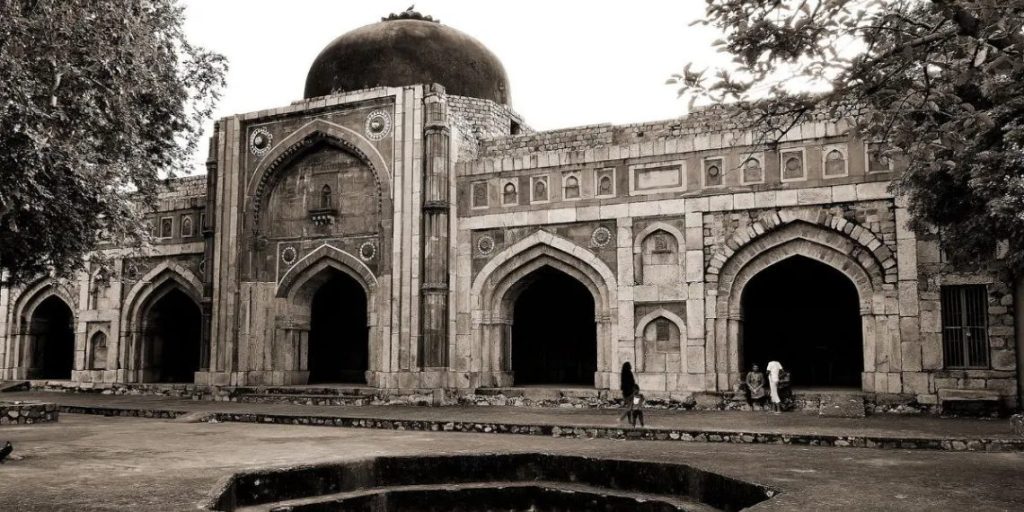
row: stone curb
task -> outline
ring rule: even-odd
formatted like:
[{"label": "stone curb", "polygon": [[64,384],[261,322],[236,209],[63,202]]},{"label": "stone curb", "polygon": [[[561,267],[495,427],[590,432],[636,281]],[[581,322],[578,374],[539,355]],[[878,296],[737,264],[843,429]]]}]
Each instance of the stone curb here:
[{"label": "stone curb", "polygon": [[[1000,438],[934,438],[879,436],[839,436],[819,434],[800,434],[647,428],[640,429],[599,426],[571,426],[480,422],[361,418],[308,415],[209,412],[210,421],[247,423],[322,426],[408,431],[458,432],[473,433],[533,435],[566,438],[642,440],[809,446],[931,450],[969,452],[1024,452],[1024,439]],[[72,406],[62,405],[58,407],[63,413],[131,417],[173,419],[189,414],[189,411],[91,406]]]}]

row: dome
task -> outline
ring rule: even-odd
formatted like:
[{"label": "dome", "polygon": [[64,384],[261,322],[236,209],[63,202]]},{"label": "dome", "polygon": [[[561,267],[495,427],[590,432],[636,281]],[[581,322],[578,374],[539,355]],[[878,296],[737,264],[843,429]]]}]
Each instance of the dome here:
[{"label": "dome", "polygon": [[507,76],[499,59],[477,40],[461,32],[413,11],[406,11],[344,34],[333,41],[317,56],[307,75],[304,95],[306,99],[336,93],[382,86],[400,86],[435,83],[443,85],[449,94],[490,100],[502,104],[510,104],[510,94]]}]

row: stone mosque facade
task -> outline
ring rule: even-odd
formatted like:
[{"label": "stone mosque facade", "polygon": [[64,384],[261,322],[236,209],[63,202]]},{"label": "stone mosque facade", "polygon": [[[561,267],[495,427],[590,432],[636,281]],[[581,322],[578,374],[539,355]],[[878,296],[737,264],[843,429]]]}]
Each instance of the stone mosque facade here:
[{"label": "stone mosque facade", "polygon": [[749,366],[776,359],[793,372],[794,387],[851,388],[873,396],[926,405],[964,398],[1017,402],[1018,384],[1013,285],[992,261],[988,271],[960,272],[946,265],[935,238],[909,231],[907,206],[887,187],[902,162],[882,156],[847,123],[823,120],[799,124],[777,144],[764,145],[721,107],[703,109],[684,118],[618,126],[602,124],[535,133],[511,107],[509,84],[500,61],[474,38],[417,13],[407,12],[344,34],[324,49],[309,70],[304,99],[290,105],[221,119],[210,142],[207,175],[172,180],[150,217],[155,242],[142,253],[102,248],[116,262],[112,273],[86,269],[71,279],[46,277],[0,292],[0,379],[68,380],[85,388],[150,382],[242,387],[345,382],[398,393],[442,389],[456,392],[537,385],[617,391],[622,363],[629,362],[648,396],[714,396],[733,389]]}]

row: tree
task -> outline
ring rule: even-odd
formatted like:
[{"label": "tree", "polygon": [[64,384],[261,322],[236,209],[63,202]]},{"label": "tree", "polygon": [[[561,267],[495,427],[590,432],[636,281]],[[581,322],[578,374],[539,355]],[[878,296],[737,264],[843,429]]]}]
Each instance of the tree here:
[{"label": "tree", "polygon": [[198,144],[202,123],[210,117],[227,69],[224,57],[189,44],[182,30],[184,11],[176,0],[0,0],[0,135],[0,273],[13,282],[51,269],[65,274],[83,266],[83,256],[96,248],[100,236],[118,246],[138,246],[146,241],[142,215],[153,206],[163,178],[187,171]]},{"label": "tree", "polygon": [[892,180],[895,193],[905,194],[915,230],[938,234],[941,246],[953,263],[972,267],[991,260],[999,244],[1009,244],[1004,261],[1011,271],[1024,270],[1024,36],[1024,0],[708,0],[704,23],[721,29],[726,36],[714,44],[734,60],[731,67],[696,72],[691,64],[668,81],[679,85],[679,94],[697,102],[732,102],[751,125],[776,138],[798,123],[822,115],[850,120],[863,139],[883,142],[885,155],[907,163],[907,169]]}]

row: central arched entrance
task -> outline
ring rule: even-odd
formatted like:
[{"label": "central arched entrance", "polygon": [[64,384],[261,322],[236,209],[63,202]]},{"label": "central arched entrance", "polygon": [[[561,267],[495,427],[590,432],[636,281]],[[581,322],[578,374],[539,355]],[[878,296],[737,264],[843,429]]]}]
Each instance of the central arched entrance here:
[{"label": "central arched entrance", "polygon": [[749,280],[742,293],[742,371],[747,371],[756,363],[764,370],[768,361],[777,360],[791,372],[792,385],[806,387],[861,387],[861,373],[863,369],[863,343],[858,291],[849,278],[831,266],[803,256],[792,256],[766,268]]},{"label": "central arched entrance", "polygon": [[369,361],[367,302],[366,292],[357,281],[345,273],[331,269],[331,274],[315,293],[312,300],[308,355],[309,383],[350,383],[365,384]]},{"label": "central arched entrance", "polygon": [[148,311],[145,324],[146,328],[145,373],[144,380],[149,382],[172,383],[190,383],[194,381],[194,374],[199,370],[201,330],[202,317],[199,305],[187,294],[176,286],[157,298]]},{"label": "central arched entrance", "polygon": [[30,328],[34,340],[33,361],[32,367],[36,369],[32,377],[43,379],[70,379],[73,366],[74,352],[74,325],[73,312],[65,302],[56,296],[50,296],[42,301],[32,314]]},{"label": "central arched entrance", "polygon": [[511,350],[511,362],[514,385],[549,384],[563,385],[567,384],[592,386],[597,365],[597,339],[594,298],[588,288],[572,277],[553,268],[545,266],[524,277],[518,296],[514,298]]}]

